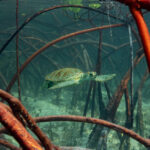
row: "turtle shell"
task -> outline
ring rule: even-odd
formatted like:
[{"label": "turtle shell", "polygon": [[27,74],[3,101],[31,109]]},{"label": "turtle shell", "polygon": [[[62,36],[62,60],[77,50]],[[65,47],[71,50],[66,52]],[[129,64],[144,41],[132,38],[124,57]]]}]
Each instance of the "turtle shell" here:
[{"label": "turtle shell", "polygon": [[73,68],[64,68],[57,70],[49,74],[45,77],[46,80],[55,82],[59,82],[71,80],[80,80],[84,73],[79,69]]}]

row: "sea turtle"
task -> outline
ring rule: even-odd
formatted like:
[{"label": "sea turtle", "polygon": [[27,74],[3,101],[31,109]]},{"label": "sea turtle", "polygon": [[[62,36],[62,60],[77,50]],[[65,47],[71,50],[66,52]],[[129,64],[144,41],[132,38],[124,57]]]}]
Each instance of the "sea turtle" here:
[{"label": "sea turtle", "polygon": [[96,72],[87,72],[85,73],[80,70],[81,69],[73,68],[63,68],[58,70],[57,70],[49,74],[45,77],[46,83],[45,81],[45,86],[50,89],[54,89],[64,87],[75,84],[78,84],[86,80],[94,80],[100,82],[104,82],[111,79],[115,76],[115,74],[103,75],[97,75]]}]

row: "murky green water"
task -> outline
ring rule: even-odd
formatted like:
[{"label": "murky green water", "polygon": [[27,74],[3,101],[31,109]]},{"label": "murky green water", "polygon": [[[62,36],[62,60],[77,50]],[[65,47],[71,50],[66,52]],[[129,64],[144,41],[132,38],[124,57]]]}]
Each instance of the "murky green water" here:
[{"label": "murky green water", "polygon": [[[149,111],[150,107],[149,98],[149,77],[143,82],[143,77],[147,68],[147,64],[141,48],[141,44],[136,25],[127,7],[120,3],[107,0],[107,1],[80,0],[76,1],[68,0],[44,0],[40,1],[34,0],[20,0],[18,18],[19,27],[28,19],[38,12],[47,8],[56,6],[56,8],[41,14],[24,26],[18,33],[19,37],[19,65],[21,69],[27,59],[39,50],[44,49],[41,53],[34,58],[23,70],[20,75],[21,101],[33,117],[52,115],[76,115],[92,117],[113,121],[117,124],[127,127],[126,102],[125,91],[120,88],[120,91],[116,91],[121,82],[128,76],[127,73],[131,65],[131,49],[133,49],[133,58],[139,58],[139,62],[133,70],[132,82],[129,79],[126,90],[131,101],[131,92],[132,90],[134,105],[133,126],[132,130],[139,134],[145,138],[149,138]],[[93,124],[84,124],[84,128],[81,129],[82,123],[76,122],[61,122],[55,122],[37,123],[43,131],[52,141],[55,145],[62,146],[87,148],[102,150],[106,149],[113,150],[121,149],[124,150],[145,150],[146,148],[131,138],[129,139],[122,134],[113,130],[107,130],[106,134],[103,138],[103,131],[106,129],[101,126],[97,127]],[[77,68],[82,70],[83,72],[94,71],[98,74],[116,74],[116,77],[107,82],[99,83],[92,81],[86,81],[82,83],[53,90],[49,90],[43,86],[46,75],[60,68]],[[16,30],[16,2],[11,0],[0,0],[0,49],[4,45],[9,38],[13,35]],[[5,90],[9,84],[17,70],[16,65],[16,37],[14,37],[0,54],[0,88]],[[101,26],[113,25],[116,24],[123,24],[118,27],[102,29],[91,32],[86,32],[78,35],[77,32]],[[16,81],[9,92],[16,97],[18,97],[18,86]],[[59,7],[62,5],[67,5],[77,4],[87,8]],[[145,19],[149,28],[149,12],[143,10]],[[128,26],[128,22],[131,25],[132,41],[130,41]],[[1,138],[5,138],[14,143],[14,139],[8,139],[3,134]],[[115,93],[123,95],[120,97],[115,97]],[[115,105],[114,99],[119,102]],[[110,114],[114,114],[113,118]],[[97,144],[101,145],[97,148]],[[130,85],[133,82],[133,86]],[[3,147],[1,149],[7,149]]]}]

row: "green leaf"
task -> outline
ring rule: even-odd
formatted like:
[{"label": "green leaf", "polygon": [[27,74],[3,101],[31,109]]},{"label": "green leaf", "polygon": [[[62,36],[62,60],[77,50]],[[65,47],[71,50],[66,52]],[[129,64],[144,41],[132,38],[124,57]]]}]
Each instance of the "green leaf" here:
[{"label": "green leaf", "polygon": [[94,4],[89,4],[89,7],[96,9],[101,7],[101,4],[97,4],[93,3]]},{"label": "green leaf", "polygon": [[75,5],[81,5],[82,4],[82,0],[68,0],[68,4]]},{"label": "green leaf", "polygon": [[[78,5],[82,6],[82,0],[67,0],[66,3],[67,4],[74,5]],[[66,9],[69,10],[75,13],[76,13],[80,12],[80,8],[76,8],[70,7]]]}]

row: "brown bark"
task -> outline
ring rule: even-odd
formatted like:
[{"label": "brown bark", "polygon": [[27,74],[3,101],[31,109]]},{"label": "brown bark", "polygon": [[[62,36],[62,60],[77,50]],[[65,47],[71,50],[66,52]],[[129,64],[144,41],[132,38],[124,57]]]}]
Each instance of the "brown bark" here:
[{"label": "brown bark", "polygon": [[22,124],[9,112],[6,108],[1,105],[0,106],[0,121],[9,131],[20,144],[24,149],[37,150],[42,150],[42,148],[34,139],[26,130]]},{"label": "brown bark", "polygon": [[38,137],[45,148],[47,150],[52,150],[52,146],[53,147],[50,140],[48,138],[41,130],[36,124],[36,123],[33,118],[32,118],[28,112],[18,99],[14,97],[8,93],[0,89],[0,97],[7,101],[12,109],[15,115],[16,113],[18,117],[19,116],[25,120],[28,126],[37,136]]}]

